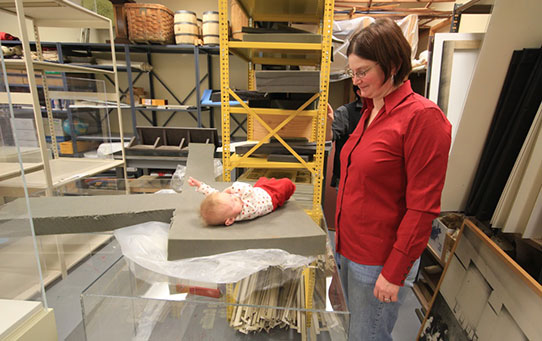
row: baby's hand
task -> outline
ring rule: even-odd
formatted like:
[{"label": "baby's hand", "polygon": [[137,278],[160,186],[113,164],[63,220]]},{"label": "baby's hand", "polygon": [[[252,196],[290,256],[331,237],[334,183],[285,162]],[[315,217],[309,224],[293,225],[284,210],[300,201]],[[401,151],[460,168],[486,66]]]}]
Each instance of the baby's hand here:
[{"label": "baby's hand", "polygon": [[201,185],[201,182],[191,177],[189,177],[188,182],[189,185],[194,187],[198,187],[198,189]]},{"label": "baby's hand", "polygon": [[231,186],[223,190],[223,193],[233,194],[234,192],[234,191]]}]

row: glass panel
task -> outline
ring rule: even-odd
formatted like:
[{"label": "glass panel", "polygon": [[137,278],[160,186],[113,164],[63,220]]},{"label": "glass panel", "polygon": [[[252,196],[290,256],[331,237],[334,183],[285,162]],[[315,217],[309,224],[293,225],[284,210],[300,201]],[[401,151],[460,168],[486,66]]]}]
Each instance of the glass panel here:
[{"label": "glass panel", "polygon": [[[111,133],[109,114],[111,110],[116,109],[116,103],[113,99],[114,93],[110,94],[106,92],[105,81],[88,78],[65,77],[63,89],[50,91],[50,100],[53,111],[53,122],[50,122],[54,129],[59,147],[60,156],[69,157],[78,157],[108,159],[114,159],[111,152],[113,139]],[[51,126],[46,126],[46,135],[51,136]]]},{"label": "glass panel", "polygon": [[331,255],[325,259],[322,255],[309,271],[303,269],[287,270],[272,268],[256,273],[236,283],[225,284],[198,283],[150,275],[147,270],[129,264],[122,258],[103,274],[83,292],[81,299],[84,326],[87,340],[119,339],[180,340],[300,340],[306,337],[311,340],[347,340],[349,317],[334,259]]},{"label": "glass panel", "polygon": [[0,299],[41,301],[47,306],[43,288],[43,281],[52,280],[56,273],[47,268],[44,263],[40,263],[38,255],[42,250],[34,237],[31,218],[25,197],[25,181],[26,176],[42,169],[43,165],[37,142],[34,120],[32,114],[18,117],[14,114],[18,106],[12,102],[16,100],[16,94],[6,86],[6,81],[17,82],[24,80],[23,74],[16,70],[6,70],[3,55],[0,72],[0,181],[16,181],[20,183],[21,199],[0,188]]}]

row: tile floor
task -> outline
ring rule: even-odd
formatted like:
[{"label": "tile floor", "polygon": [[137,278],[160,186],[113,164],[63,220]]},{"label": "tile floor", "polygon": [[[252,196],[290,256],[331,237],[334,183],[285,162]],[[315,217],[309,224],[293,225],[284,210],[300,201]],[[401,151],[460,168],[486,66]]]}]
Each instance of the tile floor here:
[{"label": "tile floor", "polygon": [[[114,263],[121,255],[121,251],[117,242],[113,240],[69,273],[67,278],[58,282],[46,290],[48,303],[49,307],[54,309],[58,332],[59,340],[65,340],[72,341],[85,339],[83,326],[80,300],[81,292]],[[393,332],[393,338],[397,341],[406,341],[415,340],[420,323],[415,313],[415,309],[420,307],[419,303],[411,291],[399,312],[399,317],[395,328]],[[331,238],[333,238],[333,233],[331,233]]]}]

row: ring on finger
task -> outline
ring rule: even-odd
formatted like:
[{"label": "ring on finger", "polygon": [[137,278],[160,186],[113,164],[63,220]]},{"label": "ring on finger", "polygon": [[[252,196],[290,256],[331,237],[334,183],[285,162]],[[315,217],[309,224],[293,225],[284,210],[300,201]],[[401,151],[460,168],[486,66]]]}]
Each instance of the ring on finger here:
[{"label": "ring on finger", "polygon": [[391,299],[389,298],[384,298],[384,302],[389,303],[391,302]]}]

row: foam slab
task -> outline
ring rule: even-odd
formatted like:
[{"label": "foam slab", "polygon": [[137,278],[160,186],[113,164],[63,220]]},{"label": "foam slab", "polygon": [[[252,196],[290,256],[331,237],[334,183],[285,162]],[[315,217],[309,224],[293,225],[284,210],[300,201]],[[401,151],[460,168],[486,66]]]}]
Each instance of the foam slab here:
[{"label": "foam slab", "polygon": [[[227,227],[223,226],[213,227],[204,226],[199,215],[199,205],[203,199],[203,195],[192,190],[183,192],[184,199],[182,207],[178,208],[172,221],[168,242],[168,259],[172,260],[204,256],[240,250],[264,248],[268,249],[273,248],[281,249],[294,254],[309,256],[325,253],[326,234],[304,211],[296,202],[290,200],[286,202],[284,206],[269,214],[249,221],[241,221]],[[229,183],[211,183],[216,189],[223,189],[230,185]]]}]

